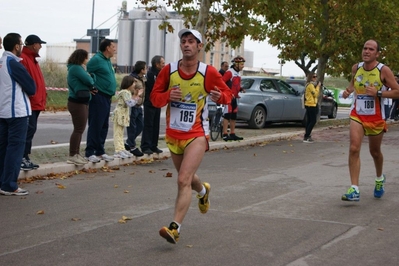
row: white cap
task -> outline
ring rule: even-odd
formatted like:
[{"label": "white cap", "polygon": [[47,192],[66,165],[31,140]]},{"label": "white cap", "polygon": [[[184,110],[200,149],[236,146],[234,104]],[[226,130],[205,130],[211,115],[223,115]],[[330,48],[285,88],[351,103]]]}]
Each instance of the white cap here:
[{"label": "white cap", "polygon": [[180,30],[178,34],[179,38],[181,38],[183,34],[187,33],[188,32],[194,35],[194,37],[198,39],[200,42],[201,44],[202,42],[202,38],[201,33],[196,30],[190,29],[184,29]]}]

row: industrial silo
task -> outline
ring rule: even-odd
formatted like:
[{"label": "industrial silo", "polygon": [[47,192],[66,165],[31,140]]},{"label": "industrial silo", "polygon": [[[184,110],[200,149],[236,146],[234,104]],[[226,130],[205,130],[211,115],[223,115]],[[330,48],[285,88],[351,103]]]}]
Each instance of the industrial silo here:
[{"label": "industrial silo", "polygon": [[129,15],[128,18],[132,20],[137,19],[145,19],[147,15],[147,12],[143,9],[134,9],[129,11]]},{"label": "industrial silo", "polygon": [[178,33],[183,27],[183,21],[180,19],[169,19],[168,21],[174,29],[173,33],[167,31],[165,37],[165,51],[167,51],[165,54],[165,61],[166,63],[170,63],[178,60],[182,56],[179,43],[180,43],[179,36],[178,38]]},{"label": "industrial silo", "polygon": [[133,32],[133,22],[129,19],[119,19],[118,30],[119,34],[118,35],[118,41],[117,62],[118,68],[122,73],[130,72],[132,64],[132,54]]},{"label": "industrial silo", "polygon": [[133,21],[133,41],[132,45],[133,49],[132,58],[132,64],[134,65],[136,61],[140,60],[141,61],[146,61],[148,66],[147,57],[148,59],[148,51],[149,29],[149,22],[151,21],[144,19],[137,19]]},{"label": "industrial silo", "polygon": [[148,48],[149,46],[148,52],[147,65],[150,66],[150,64],[152,57],[156,55],[160,55],[165,56],[165,43],[164,39],[165,35],[165,30],[163,30],[159,29],[159,26],[162,22],[162,20],[156,19],[151,19],[153,20],[149,20],[149,37]]}]

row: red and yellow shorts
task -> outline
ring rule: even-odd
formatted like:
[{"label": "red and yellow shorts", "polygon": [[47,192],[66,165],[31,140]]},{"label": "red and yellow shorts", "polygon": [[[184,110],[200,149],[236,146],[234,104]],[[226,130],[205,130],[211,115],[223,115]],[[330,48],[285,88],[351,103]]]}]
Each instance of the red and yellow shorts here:
[{"label": "red and yellow shorts", "polygon": [[387,132],[387,128],[385,120],[381,118],[372,117],[364,115],[358,115],[354,109],[350,114],[350,119],[359,123],[363,126],[365,136],[375,136],[380,134],[383,132]]},{"label": "red and yellow shorts", "polygon": [[[193,141],[197,138],[196,137],[187,139],[179,139],[173,138],[167,135],[166,134],[165,139],[167,146],[171,153],[178,155],[180,155],[184,154],[184,151],[187,146]],[[206,136],[207,144],[205,152],[209,150],[209,136]]]}]

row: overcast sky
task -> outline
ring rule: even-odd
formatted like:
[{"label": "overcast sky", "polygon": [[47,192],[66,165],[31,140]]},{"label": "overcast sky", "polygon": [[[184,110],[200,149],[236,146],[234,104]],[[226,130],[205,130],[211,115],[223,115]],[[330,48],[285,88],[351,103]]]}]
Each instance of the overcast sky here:
[{"label": "overcast sky", "polygon": [[[0,36],[4,37],[8,32],[17,32],[22,36],[23,40],[30,34],[36,34],[43,40],[50,44],[54,44],[70,42],[74,39],[85,37],[87,30],[91,28],[92,20],[93,0],[69,0],[65,1],[49,0],[21,0],[17,1],[7,0],[1,0],[0,32]],[[115,28],[111,33],[110,38],[115,38],[117,34],[116,26],[118,17],[117,14],[122,4],[122,0],[94,0],[94,18],[93,22],[94,28]],[[279,52],[265,42],[260,43],[251,41],[246,37],[245,45],[245,49],[254,51],[254,66],[257,67],[280,69],[277,56]],[[282,71],[284,76],[304,76],[303,72],[292,62],[283,65]],[[134,8],[135,1],[128,1],[128,11]],[[42,52],[45,57],[45,46]]]}]

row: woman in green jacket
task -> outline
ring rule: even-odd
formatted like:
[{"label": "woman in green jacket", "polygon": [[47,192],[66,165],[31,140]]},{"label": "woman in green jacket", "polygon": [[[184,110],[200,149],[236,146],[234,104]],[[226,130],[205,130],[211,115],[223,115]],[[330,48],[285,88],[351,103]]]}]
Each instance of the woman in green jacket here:
[{"label": "woman in green jacket", "polygon": [[311,137],[311,133],[316,123],[318,111],[317,103],[320,90],[321,83],[317,81],[317,75],[312,72],[307,75],[307,82],[305,90],[305,104],[307,120],[303,142],[308,143],[313,143],[313,139]]},{"label": "woman in green jacket", "polygon": [[88,162],[84,157],[80,155],[80,146],[82,135],[85,130],[88,118],[88,105],[92,95],[98,91],[94,87],[95,78],[94,74],[89,74],[86,70],[86,65],[88,61],[88,52],[82,49],[76,49],[70,56],[67,62],[68,73],[67,78],[69,93],[68,102],[67,106],[72,118],[72,121],[74,128],[70,138],[69,156],[67,163],[78,165],[83,165]]}]

